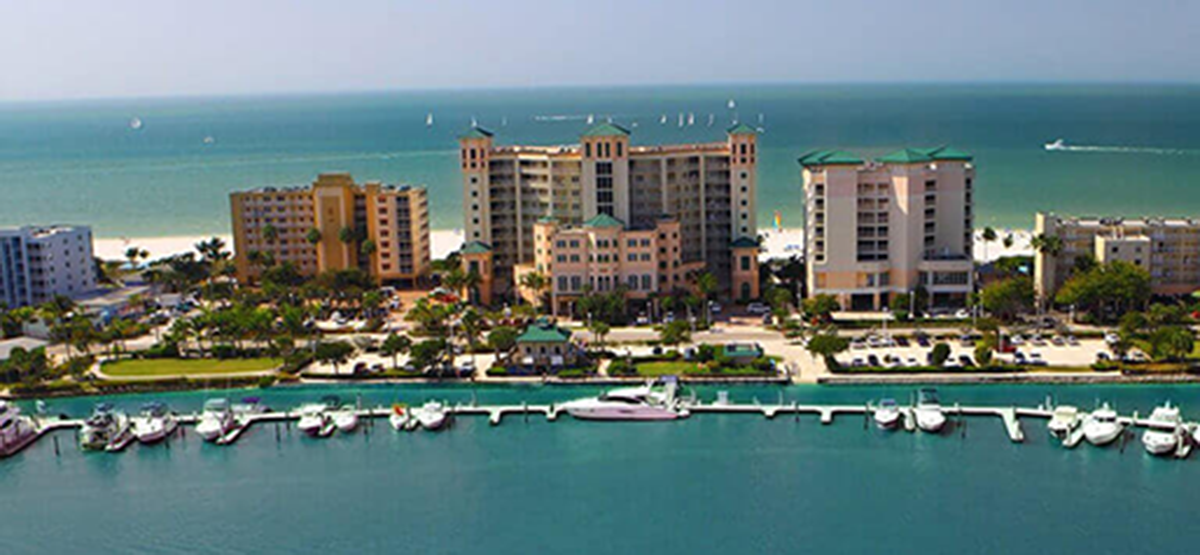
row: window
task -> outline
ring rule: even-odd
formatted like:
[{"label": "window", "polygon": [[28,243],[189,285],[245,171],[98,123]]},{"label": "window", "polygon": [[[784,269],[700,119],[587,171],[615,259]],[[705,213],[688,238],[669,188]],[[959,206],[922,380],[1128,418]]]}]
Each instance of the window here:
[{"label": "window", "polygon": [[643,274],[641,277],[642,290],[650,290],[652,286],[652,279],[650,274]]},{"label": "window", "polygon": [[627,279],[628,287],[633,290],[638,290],[638,279],[636,275],[629,275]]},{"label": "window", "polygon": [[591,155],[591,144],[589,143],[585,143],[585,157],[590,157]]},{"label": "window", "polygon": [[622,143],[618,142],[616,145],[616,156],[619,158],[623,156]]},{"label": "window", "polygon": [[636,253],[628,253],[627,257],[627,261],[630,262],[636,262],[638,258]]},{"label": "window", "polygon": [[633,248],[637,247],[637,240],[635,239],[628,239],[627,244],[628,248]]},{"label": "window", "polygon": [[740,259],[740,266],[742,271],[749,271],[751,268],[751,262],[749,256],[741,256]]},{"label": "window", "polygon": [[563,291],[567,290],[568,284],[568,280],[567,276],[560,276],[557,278],[558,284],[557,288],[559,291]]}]

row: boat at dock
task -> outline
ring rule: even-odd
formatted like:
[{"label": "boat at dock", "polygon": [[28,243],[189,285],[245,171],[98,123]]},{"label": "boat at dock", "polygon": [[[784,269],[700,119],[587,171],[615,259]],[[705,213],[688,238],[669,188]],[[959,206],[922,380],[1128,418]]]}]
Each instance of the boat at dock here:
[{"label": "boat at dock", "polygon": [[576,419],[616,421],[624,420],[639,421],[674,420],[682,416],[676,397],[677,383],[673,380],[668,380],[659,385],[651,382],[639,387],[618,388],[606,392],[597,397],[580,399],[564,403],[561,408]]},{"label": "boat at dock", "polygon": [[6,401],[0,399],[0,457],[11,456],[30,444],[38,435],[37,428],[34,422],[29,418],[21,415],[21,411],[16,405],[10,404]]},{"label": "boat at dock", "polygon": [[1052,436],[1059,439],[1064,439],[1071,435],[1072,432],[1082,424],[1082,416],[1078,408],[1073,406],[1063,405],[1054,408],[1050,420],[1047,425],[1047,429]]},{"label": "boat at dock", "polygon": [[434,431],[444,428],[450,420],[450,409],[440,402],[431,400],[421,406],[411,411],[413,417],[423,429]]},{"label": "boat at dock", "polygon": [[109,403],[101,403],[95,407],[93,414],[83,423],[80,435],[80,447],[86,450],[103,450],[113,452],[123,450],[134,438],[131,428],[129,419],[123,412],[117,411]]},{"label": "boat at dock", "polygon": [[205,441],[214,442],[236,428],[238,426],[232,410],[227,399],[219,398],[206,401],[195,430]]},{"label": "boat at dock", "polygon": [[323,402],[306,404],[301,406],[298,411],[300,415],[297,424],[297,429],[311,437],[328,437],[336,428],[331,413],[337,405],[337,397],[327,397]]},{"label": "boat at dock", "polygon": [[1145,423],[1147,430],[1143,433],[1142,442],[1147,452],[1153,455],[1160,456],[1173,454],[1178,446],[1181,438],[1182,421],[1179,408],[1168,402],[1162,406],[1155,408],[1149,418]]},{"label": "boat at dock", "polygon": [[172,435],[178,427],[178,422],[173,414],[167,409],[166,405],[160,402],[152,402],[144,405],[137,416],[131,418],[133,434],[141,444],[153,444],[161,441]]},{"label": "boat at dock", "polygon": [[1118,419],[1118,414],[1106,402],[1098,409],[1092,412],[1085,418],[1082,426],[1084,434],[1088,442],[1096,446],[1104,446],[1116,440],[1124,430],[1124,426]]},{"label": "boat at dock", "polygon": [[897,427],[901,421],[902,414],[899,406],[895,400],[890,398],[881,400],[879,405],[874,408],[873,413],[873,418],[877,426],[882,429],[893,429]]},{"label": "boat at dock", "polygon": [[352,432],[358,427],[359,419],[355,407],[348,405],[344,405],[333,413],[332,419],[339,432],[346,433]]},{"label": "boat at dock", "polygon": [[388,417],[390,425],[397,431],[413,431],[419,424],[412,416],[411,412],[406,405],[397,403],[393,405],[390,413]]},{"label": "boat at dock", "polygon": [[914,414],[917,426],[923,431],[933,433],[940,432],[945,425],[946,418],[940,403],[936,389],[927,388],[919,390],[918,401],[914,410]]}]

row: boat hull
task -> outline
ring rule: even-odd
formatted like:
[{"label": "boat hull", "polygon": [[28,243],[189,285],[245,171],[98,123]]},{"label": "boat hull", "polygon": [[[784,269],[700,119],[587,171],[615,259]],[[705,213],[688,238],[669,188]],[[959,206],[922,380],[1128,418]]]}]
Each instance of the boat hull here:
[{"label": "boat hull", "polygon": [[881,429],[895,429],[899,424],[901,420],[901,415],[899,411],[891,410],[876,410],[874,413],[873,418],[877,426]]},{"label": "boat hull", "polygon": [[1150,431],[1143,436],[1143,446],[1149,454],[1157,456],[1164,456],[1173,453],[1178,445],[1178,441],[1174,434]]},{"label": "boat hull", "polygon": [[946,417],[940,410],[924,409],[918,409],[914,412],[917,425],[921,430],[930,433],[938,433],[943,429],[946,423]]},{"label": "boat hull", "polygon": [[665,408],[643,407],[632,408],[628,407],[565,407],[566,412],[576,419],[598,421],[663,421],[679,419],[681,415],[674,411]]},{"label": "boat hull", "polygon": [[1095,446],[1105,446],[1115,441],[1123,433],[1123,428],[1119,426],[1085,426],[1084,431],[1085,437],[1089,443]]}]

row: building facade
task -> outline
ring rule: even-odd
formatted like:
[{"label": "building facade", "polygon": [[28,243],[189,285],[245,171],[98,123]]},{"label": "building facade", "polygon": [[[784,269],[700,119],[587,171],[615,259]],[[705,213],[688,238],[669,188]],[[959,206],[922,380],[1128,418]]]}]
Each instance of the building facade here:
[{"label": "building facade", "polygon": [[1035,236],[1058,237],[1062,247],[1055,252],[1045,249],[1034,252],[1034,271],[1035,289],[1040,299],[1050,299],[1081,259],[1089,258],[1101,264],[1119,260],[1144,268],[1150,273],[1153,293],[1163,295],[1187,295],[1200,288],[1200,220],[1177,218],[1068,218],[1049,213],[1038,213],[1035,217]]},{"label": "building facade", "polygon": [[806,206],[806,266],[808,295],[825,294],[836,296],[844,310],[867,311],[884,309],[898,293],[927,292],[930,307],[962,307],[973,288],[972,231],[972,193],[975,171],[969,154],[946,147],[928,149],[905,149],[874,160],[865,160],[853,154],[839,151],[815,151],[800,157]]},{"label": "building facade", "polygon": [[98,286],[93,250],[93,240],[90,228],[85,226],[26,226],[18,228],[0,229],[0,301],[11,308],[43,304],[60,295],[75,299],[93,292]]},{"label": "building facade", "polygon": [[460,139],[460,158],[463,177],[464,227],[467,241],[484,243],[491,249],[496,277],[493,283],[497,295],[513,291],[515,266],[533,263],[536,252],[534,226],[541,218],[552,217],[565,226],[578,226],[600,214],[614,217],[632,230],[652,230],[663,215],[673,217],[679,224],[681,264],[699,263],[715,275],[726,294],[734,290],[734,265],[732,244],[741,239],[756,239],[757,136],[753,129],[742,124],[729,129],[724,142],[700,144],[632,146],[629,131],[611,123],[594,126],[581,135],[579,144],[558,146],[497,146],[491,133],[477,127]]},{"label": "building facade", "polygon": [[412,287],[426,271],[430,262],[429,218],[426,191],[423,187],[385,185],[375,182],[358,185],[348,173],[320,174],[311,187],[263,188],[231,194],[235,264],[239,281],[249,283],[256,280],[264,268],[273,264],[291,263],[301,274],[311,276],[325,271],[358,268],[382,283]]}]

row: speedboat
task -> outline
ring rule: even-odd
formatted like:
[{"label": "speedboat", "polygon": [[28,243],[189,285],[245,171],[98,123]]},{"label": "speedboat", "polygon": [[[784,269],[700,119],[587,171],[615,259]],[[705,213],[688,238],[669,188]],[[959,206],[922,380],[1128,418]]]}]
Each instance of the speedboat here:
[{"label": "speedboat", "polygon": [[442,428],[450,421],[450,411],[443,403],[430,400],[423,405],[411,411],[413,417],[419,424],[419,425],[427,430],[434,431]]},{"label": "speedboat", "polygon": [[237,423],[227,399],[219,398],[206,401],[195,430],[205,441],[214,442],[237,427]]},{"label": "speedboat", "polygon": [[1183,422],[1178,408],[1168,402],[1162,406],[1155,408],[1146,423],[1147,429],[1143,434],[1142,441],[1147,452],[1154,455],[1166,455],[1174,452],[1180,439],[1180,428]]},{"label": "speedboat", "polygon": [[406,405],[400,404],[394,404],[389,415],[389,424],[397,431],[412,431],[418,424],[413,418]]},{"label": "speedboat", "polygon": [[1106,445],[1117,439],[1124,430],[1124,426],[1118,420],[1118,414],[1106,403],[1085,417],[1083,425],[1084,434],[1088,442],[1096,446]]},{"label": "speedboat", "polygon": [[108,403],[102,403],[96,406],[92,415],[84,422],[80,435],[80,447],[86,450],[98,450],[117,451],[124,448],[133,438],[128,417],[124,413],[117,411]]},{"label": "speedboat", "polygon": [[946,418],[942,410],[936,389],[927,388],[920,390],[917,404],[914,410],[914,414],[917,425],[921,430],[932,433],[937,433],[943,428],[946,422]]},{"label": "speedboat", "polygon": [[231,409],[235,416],[241,418],[248,416],[263,414],[270,412],[270,408],[263,404],[259,397],[245,397],[238,403],[232,405]]},{"label": "speedboat", "polygon": [[139,442],[143,444],[151,444],[161,441],[174,433],[178,425],[176,418],[162,402],[151,402],[143,406],[139,414],[131,419],[134,434]]},{"label": "speedboat", "polygon": [[1050,420],[1047,426],[1051,435],[1061,439],[1066,437],[1082,423],[1082,416],[1077,407],[1064,405],[1055,407]]},{"label": "speedboat", "polygon": [[1060,138],[1050,143],[1046,143],[1043,148],[1048,151],[1065,150],[1065,144],[1064,140]]},{"label": "speedboat", "polygon": [[359,422],[359,418],[353,406],[349,405],[345,405],[338,410],[334,412],[332,418],[335,425],[340,432],[346,433],[354,431],[357,427]]},{"label": "speedboat", "polygon": [[580,399],[564,403],[561,408],[575,418],[586,420],[605,420],[612,421],[623,420],[642,421],[675,420],[683,415],[677,407],[677,401],[675,397],[676,385],[674,381],[669,381],[659,388],[652,382],[640,387],[618,388],[606,392],[597,397]]},{"label": "speedboat", "polygon": [[302,405],[299,410],[300,416],[297,425],[298,430],[311,437],[326,437],[334,431],[335,426],[328,412],[329,408],[326,404],[320,403]]},{"label": "speedboat", "polygon": [[6,401],[0,399],[0,457],[11,455],[28,445],[37,435],[37,431],[33,422],[27,417],[21,416],[19,407],[10,404]]},{"label": "speedboat", "polygon": [[896,427],[901,420],[901,412],[899,407],[895,400],[890,399],[883,399],[873,412],[873,417],[877,425],[882,429],[892,429]]}]

